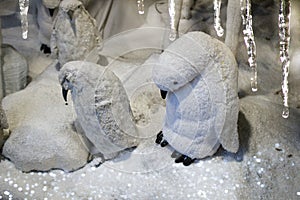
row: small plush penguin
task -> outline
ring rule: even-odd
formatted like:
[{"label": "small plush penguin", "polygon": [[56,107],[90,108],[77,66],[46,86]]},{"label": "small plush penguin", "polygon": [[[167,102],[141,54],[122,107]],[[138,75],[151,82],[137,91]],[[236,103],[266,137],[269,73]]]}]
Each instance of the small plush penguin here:
[{"label": "small plush penguin", "polygon": [[139,133],[135,124],[128,97],[121,81],[111,70],[97,64],[83,61],[73,61],[65,64],[60,71],[59,78],[60,83],[62,86],[62,93],[66,102],[68,91],[71,91],[72,99],[77,116],[77,122],[83,131],[83,135],[93,144],[93,152],[103,154],[104,158],[111,159],[117,156],[119,152],[125,149],[137,146],[139,143]]},{"label": "small plush penguin", "polygon": [[76,60],[84,60],[88,53],[96,47],[101,48],[102,43],[102,39],[97,27],[96,28],[96,23],[94,18],[92,18],[85,8],[82,2],[78,0],[63,0],[59,6],[59,10],[55,19],[53,27],[53,31],[51,37],[51,51],[53,55],[58,57],[58,69],[60,69],[66,62]]},{"label": "small plush penguin", "polygon": [[162,131],[157,135],[156,142],[163,147],[169,145],[182,155],[176,158],[175,162],[183,162],[184,165],[189,165],[196,159],[201,159],[214,154],[221,144],[226,151],[237,152],[239,145],[237,128],[237,124],[239,108],[237,80],[238,74],[237,64],[235,58],[229,48],[222,42],[202,32],[189,32],[178,39],[173,43],[160,55],[159,62],[154,66],[153,73],[153,79],[156,84],[161,90],[162,97],[166,97],[166,113],[164,125]]}]

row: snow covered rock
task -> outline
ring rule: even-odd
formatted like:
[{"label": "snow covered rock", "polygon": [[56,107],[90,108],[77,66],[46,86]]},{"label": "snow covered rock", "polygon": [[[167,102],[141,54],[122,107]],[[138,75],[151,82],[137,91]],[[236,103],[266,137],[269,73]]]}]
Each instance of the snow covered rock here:
[{"label": "snow covered rock", "polygon": [[24,89],[27,84],[28,66],[26,59],[11,46],[3,43],[2,48],[3,66],[4,90],[4,95],[7,95],[18,91],[22,89]]},{"label": "snow covered rock", "polygon": [[240,104],[239,129],[241,145],[241,150],[243,155],[243,162],[241,162],[241,176],[244,177],[243,186],[240,191],[240,199],[299,199],[299,188],[298,184],[300,180],[300,136],[299,132],[300,128],[300,113],[299,109],[290,108],[290,115],[288,119],[281,118],[282,107],[280,95],[269,94],[264,96],[249,96],[241,99]]},{"label": "snow covered rock", "polygon": [[60,4],[58,13],[54,21],[50,44],[51,46],[51,51],[53,55],[58,57],[58,59],[60,66],[58,67],[62,67],[66,62],[76,60],[83,60],[92,49],[96,47],[100,47],[102,40],[101,36],[97,29],[95,19],[91,17],[80,1],[76,0],[63,0]]},{"label": "snow covered rock", "polygon": [[66,171],[71,171],[79,168],[85,165],[87,161],[89,153],[83,144],[79,135],[74,131],[73,124],[75,117],[72,106],[65,106],[64,102],[61,96],[59,84],[57,82],[57,73],[51,64],[46,71],[35,81],[34,81],[23,90],[8,96],[3,99],[3,107],[6,112],[11,132],[10,136],[4,145],[3,150],[3,155],[10,159],[15,165],[19,169],[23,171],[29,171],[33,170],[46,171],[55,168],[62,169]]},{"label": "snow covered rock", "polygon": [[71,90],[73,100],[79,123],[86,137],[88,138],[98,151],[98,153],[102,153],[106,159],[116,157],[117,153],[127,148],[137,146],[138,142],[138,133],[135,124],[127,95],[122,83],[114,73],[108,69],[96,64],[83,61],[73,61],[65,64],[61,70],[59,77],[59,80],[63,88],[63,93],[66,100],[67,90]]},{"label": "snow covered rock", "polygon": [[178,39],[173,43],[161,54],[159,62],[154,68],[153,73],[153,77],[154,81],[161,90],[168,92],[167,98],[165,123],[162,131],[164,139],[176,150],[182,154],[192,158],[202,158],[213,155],[221,144],[227,150],[231,152],[236,152],[239,146],[237,128],[238,113],[239,109],[237,93],[237,64],[233,55],[229,48],[223,43],[202,32],[189,32]]}]

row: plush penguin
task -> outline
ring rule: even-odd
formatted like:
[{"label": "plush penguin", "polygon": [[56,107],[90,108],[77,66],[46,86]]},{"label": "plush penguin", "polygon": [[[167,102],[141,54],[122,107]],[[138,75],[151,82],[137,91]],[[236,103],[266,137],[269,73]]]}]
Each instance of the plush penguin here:
[{"label": "plush penguin", "polygon": [[101,153],[107,159],[111,159],[118,155],[119,152],[128,148],[137,146],[139,142],[139,134],[135,124],[128,97],[122,83],[116,75],[110,70],[99,65],[93,63],[82,61],[73,61],[65,64],[60,71],[59,78],[60,83],[62,86],[62,93],[65,100],[67,100],[67,91],[71,90],[72,99],[77,116],[77,121],[83,131],[85,136],[92,144],[94,149],[92,153],[96,154]]},{"label": "plush penguin", "polygon": [[32,6],[34,18],[38,29],[38,37],[41,44],[40,50],[44,53],[46,54],[50,54],[51,53],[50,44],[50,40],[52,32],[52,28],[53,20],[54,19],[56,14],[57,14],[58,6],[60,2],[60,0],[49,1],[41,0],[36,0],[32,2],[33,6]]},{"label": "plush penguin", "polygon": [[86,10],[82,2],[78,0],[63,0],[59,6],[59,10],[53,24],[53,31],[51,37],[51,51],[53,55],[58,57],[58,69],[66,63],[66,62],[76,60],[84,60],[90,51],[96,47],[101,48],[102,43],[102,39],[97,27],[95,21]]},{"label": "plush penguin", "polygon": [[237,124],[239,108],[237,79],[238,77],[238,72],[236,60],[229,48],[222,42],[202,32],[189,32],[178,39],[167,48],[160,56],[158,64],[154,66],[153,73],[153,79],[156,84],[162,91],[162,97],[166,96],[166,113],[164,125],[162,130],[157,136],[156,142],[163,146],[170,145],[182,155],[176,158],[175,162],[183,162],[184,165],[190,165],[195,159],[199,159],[211,156],[216,152],[220,145],[230,152],[237,152],[239,145],[237,128]]}]

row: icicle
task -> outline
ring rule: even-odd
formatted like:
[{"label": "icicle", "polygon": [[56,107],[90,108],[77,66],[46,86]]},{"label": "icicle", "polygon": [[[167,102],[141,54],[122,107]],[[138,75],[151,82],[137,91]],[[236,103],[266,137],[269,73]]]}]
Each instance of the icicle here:
[{"label": "icicle", "polygon": [[258,90],[257,85],[257,72],[256,53],[256,48],[252,25],[251,5],[251,0],[242,0],[240,1],[241,5],[241,14],[243,22],[243,28],[244,40],[247,50],[248,57],[248,61],[251,71],[251,88],[254,93]]},{"label": "icicle", "polygon": [[224,30],[221,25],[220,13],[221,5],[221,0],[214,0],[214,27],[216,31],[218,36],[221,37],[223,36],[224,32]]},{"label": "icicle", "polygon": [[138,13],[142,15],[143,13],[144,15],[144,0],[137,0]]},{"label": "icicle", "polygon": [[28,33],[28,20],[27,16],[29,7],[29,0],[19,0],[19,4],[21,19],[22,36],[23,39],[27,39]]},{"label": "icicle", "polygon": [[289,55],[290,37],[290,21],[291,9],[290,0],[280,0],[279,16],[278,21],[279,28],[280,46],[280,60],[282,64],[282,87],[283,99],[283,103],[284,109],[283,107],[282,117],[284,118],[288,118],[289,114],[288,95],[289,88],[288,87],[288,79],[289,71],[290,59]]},{"label": "icicle", "polygon": [[169,0],[169,9],[168,7],[169,11],[170,21],[171,30],[169,36],[169,40],[173,41],[175,40],[177,36],[176,23],[175,14],[176,16],[176,5],[175,0]]}]

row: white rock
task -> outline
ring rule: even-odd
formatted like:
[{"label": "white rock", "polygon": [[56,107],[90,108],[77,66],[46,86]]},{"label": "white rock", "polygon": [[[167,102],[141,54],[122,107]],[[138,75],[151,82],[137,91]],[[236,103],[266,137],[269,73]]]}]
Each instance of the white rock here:
[{"label": "white rock", "polygon": [[2,48],[3,64],[3,68],[4,94],[7,95],[18,91],[22,89],[27,85],[28,65],[26,59],[11,46],[3,43]]},{"label": "white rock", "polygon": [[17,168],[23,171],[39,170],[46,171],[54,168],[58,168],[67,171],[71,171],[79,168],[86,164],[89,154],[82,142],[79,135],[73,130],[72,125],[75,118],[75,114],[70,106],[66,107],[61,96],[61,90],[57,80],[57,73],[52,65],[38,78],[38,79],[30,84],[26,89],[8,96],[3,99],[3,107],[6,112],[8,120],[12,133],[4,145],[3,150],[3,154],[7,157],[15,164]]},{"label": "white rock", "polygon": [[155,67],[153,73],[154,81],[158,86],[162,90],[168,91],[165,124],[163,128],[164,139],[177,151],[192,158],[202,158],[214,154],[221,143],[226,150],[233,152],[237,152],[239,146],[237,128],[237,123],[239,107],[237,93],[237,65],[234,57],[229,49],[226,45],[204,33],[198,32],[191,32],[184,35],[169,46],[160,56],[160,61]]},{"label": "white rock", "polygon": [[[250,196],[254,199],[297,199],[295,195],[299,187],[294,187],[300,180],[300,155],[299,151],[300,147],[300,139],[299,134],[300,126],[299,122],[300,114],[299,109],[290,108],[290,115],[288,119],[281,118],[282,107],[280,95],[269,94],[267,95],[248,96],[240,100],[240,106],[239,127],[241,146],[241,152],[243,155],[243,162],[241,162],[241,177],[245,177],[247,181],[243,182],[243,188],[250,188],[247,190],[241,189],[240,199],[246,199]],[[251,164],[247,166],[247,160]],[[257,185],[258,180],[261,184]]]}]

